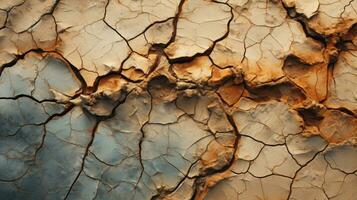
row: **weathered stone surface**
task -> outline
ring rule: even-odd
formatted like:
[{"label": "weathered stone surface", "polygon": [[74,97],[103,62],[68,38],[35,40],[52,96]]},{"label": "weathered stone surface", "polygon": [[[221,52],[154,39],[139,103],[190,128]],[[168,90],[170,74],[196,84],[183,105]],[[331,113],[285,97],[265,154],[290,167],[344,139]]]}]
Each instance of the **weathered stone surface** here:
[{"label": "weathered stone surface", "polygon": [[239,110],[234,113],[233,118],[238,128],[240,134],[252,137],[259,141],[269,145],[284,144],[287,136],[299,134],[302,130],[302,120],[299,116],[295,110],[289,110],[288,105],[280,102],[270,102],[259,104],[244,98],[243,97],[240,101],[238,106]]},{"label": "weathered stone surface", "polygon": [[280,199],[299,200],[352,200],[356,197],[357,175],[357,0],[73,0],[0,0],[0,200],[24,199],[123,200],[214,200],[259,199],[276,200]]},{"label": "weathered stone surface", "polygon": [[355,87],[357,79],[357,69],[356,65],[357,59],[357,51],[349,51],[342,51],[336,63],[334,68],[329,86],[329,94],[326,102],[327,106],[335,108],[344,107],[350,110],[355,113],[357,112],[357,105],[356,101],[357,97],[357,88]]},{"label": "weathered stone surface", "polygon": [[22,95],[26,95],[31,96],[40,101],[43,100],[54,99],[56,93],[59,93],[65,96],[71,97],[81,90],[81,84],[73,72],[68,63],[67,63],[54,54],[54,55],[49,54],[43,56],[33,53],[29,53],[23,58],[25,59],[19,61],[12,67],[4,69],[0,78],[0,97],[12,97]]},{"label": "weathered stone surface", "polygon": [[336,34],[346,32],[351,26],[357,22],[357,14],[356,10],[357,2],[353,0],[329,1],[331,0],[313,0],[309,1],[305,0],[282,0],[288,7],[295,7],[296,12],[303,14],[308,18],[311,18],[307,22],[308,26],[315,30],[317,32],[321,34],[328,35]]}]

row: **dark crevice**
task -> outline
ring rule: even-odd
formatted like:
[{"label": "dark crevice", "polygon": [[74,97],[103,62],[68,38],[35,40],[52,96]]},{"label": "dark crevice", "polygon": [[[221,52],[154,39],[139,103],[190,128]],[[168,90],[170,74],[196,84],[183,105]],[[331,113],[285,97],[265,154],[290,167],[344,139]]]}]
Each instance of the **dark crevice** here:
[{"label": "dark crevice", "polygon": [[25,30],[20,32],[16,32],[17,34],[21,34],[26,32],[31,29],[35,26],[41,21],[44,16],[48,15],[52,15],[60,1],[61,0],[56,0],[50,10],[50,11],[45,13],[41,15],[37,21]]},{"label": "dark crevice", "polygon": [[177,26],[180,15],[182,11],[183,5],[185,2],[185,0],[180,0],[180,2],[178,6],[177,12],[173,19],[173,32],[171,37],[169,41],[165,46],[164,44],[164,48],[168,47],[171,43],[175,41],[177,30]]},{"label": "dark crevice", "polygon": [[205,178],[206,177],[211,176],[213,175],[222,173],[226,171],[235,163],[236,159],[236,153],[238,150],[238,144],[241,137],[241,136],[237,127],[234,121],[233,117],[228,114],[226,114],[226,116],[230,124],[233,128],[235,134],[235,138],[233,146],[234,152],[233,150],[232,156],[226,165],[225,165],[219,169],[212,169],[208,171],[207,171],[201,175],[195,176],[191,178],[197,179],[195,181],[196,188],[197,187],[191,199],[191,200],[195,200],[197,197],[197,195],[201,194],[202,191],[199,191],[200,186],[199,188],[200,183],[204,183],[205,182],[201,180]]},{"label": "dark crevice", "polygon": [[296,13],[295,8],[295,7],[290,8],[283,3],[282,4],[284,8],[287,12],[288,16],[292,19],[296,21],[300,24],[304,31],[307,37],[309,37],[315,40],[320,41],[326,48],[327,44],[327,39],[322,35],[318,33],[307,25],[307,21],[306,17],[302,14]]},{"label": "dark crevice", "polygon": [[89,153],[89,149],[91,146],[94,140],[95,134],[96,131],[100,122],[100,120],[96,122],[91,133],[91,138],[85,150],[84,154],[82,158],[82,162],[81,167],[79,171],[71,185],[68,191],[65,196],[64,200],[66,200],[69,196],[75,184],[78,180],[80,176],[84,169],[85,161],[85,160]]},{"label": "dark crevice", "polygon": [[[218,40],[213,41],[213,44],[207,49],[203,52],[201,53],[197,53],[192,56],[183,57],[175,58],[170,58],[168,59],[170,64],[176,64],[185,63],[193,61],[196,57],[203,56],[209,56],[213,50],[216,44],[221,41],[228,37],[230,29],[230,25],[234,18],[233,9],[230,5],[221,3],[230,7],[230,12],[231,16],[227,24],[227,29],[224,35],[217,39]],[[175,35],[176,37],[176,33],[175,31]],[[167,44],[166,48],[168,46]]]},{"label": "dark crevice", "polygon": [[24,59],[24,58],[28,53],[33,52],[37,53],[41,53],[45,52],[41,49],[33,49],[29,50],[23,53],[24,54],[15,55],[15,58],[11,61],[2,65],[0,68],[0,77],[2,73],[5,68],[15,66],[18,61]]},{"label": "dark crevice", "polygon": [[49,117],[46,121],[40,124],[37,125],[43,125],[44,127],[44,134],[42,136],[41,142],[39,146],[36,150],[35,152],[35,156],[36,158],[37,154],[42,147],[43,147],[46,135],[47,135],[46,124],[50,122],[50,121],[56,117],[60,117],[65,115],[73,109],[74,107],[75,106],[71,105],[70,106],[63,111],[64,112],[54,114]]}]

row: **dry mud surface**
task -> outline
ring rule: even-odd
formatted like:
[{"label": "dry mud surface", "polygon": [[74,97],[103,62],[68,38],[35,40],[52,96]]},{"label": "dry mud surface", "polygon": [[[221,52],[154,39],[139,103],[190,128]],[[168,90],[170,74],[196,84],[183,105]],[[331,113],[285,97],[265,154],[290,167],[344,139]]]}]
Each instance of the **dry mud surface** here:
[{"label": "dry mud surface", "polygon": [[0,199],[72,200],[148,200],[152,199],[181,200],[356,200],[357,194],[357,0],[109,0],[0,0]]}]

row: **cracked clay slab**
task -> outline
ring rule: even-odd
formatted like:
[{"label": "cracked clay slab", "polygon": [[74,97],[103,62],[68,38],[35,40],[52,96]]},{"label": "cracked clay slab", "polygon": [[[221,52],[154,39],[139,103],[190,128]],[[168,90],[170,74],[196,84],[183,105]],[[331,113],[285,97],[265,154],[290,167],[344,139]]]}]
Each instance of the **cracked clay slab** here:
[{"label": "cracked clay slab", "polygon": [[80,0],[0,0],[0,200],[229,200],[356,200],[357,193],[357,0]]}]

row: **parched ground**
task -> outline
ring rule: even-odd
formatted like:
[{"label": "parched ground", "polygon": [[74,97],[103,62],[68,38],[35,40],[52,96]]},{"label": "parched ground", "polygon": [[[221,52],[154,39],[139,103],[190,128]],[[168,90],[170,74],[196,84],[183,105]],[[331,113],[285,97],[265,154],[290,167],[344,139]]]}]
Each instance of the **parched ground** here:
[{"label": "parched ground", "polygon": [[0,0],[0,200],[66,200],[148,200],[152,199],[175,200],[357,200],[357,0],[350,0]]}]

